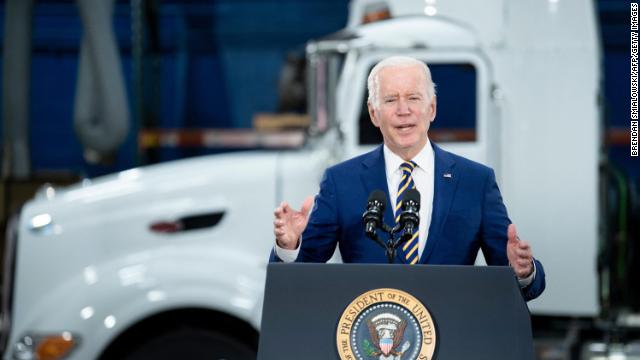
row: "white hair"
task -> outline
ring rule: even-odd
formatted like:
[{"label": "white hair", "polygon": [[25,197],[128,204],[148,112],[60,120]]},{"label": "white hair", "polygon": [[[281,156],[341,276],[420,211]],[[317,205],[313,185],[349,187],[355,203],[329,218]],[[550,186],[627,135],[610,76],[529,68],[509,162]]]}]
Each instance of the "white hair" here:
[{"label": "white hair", "polygon": [[379,90],[379,74],[382,69],[389,67],[406,67],[417,66],[421,68],[424,72],[426,80],[426,94],[429,101],[436,95],[435,84],[432,80],[431,73],[428,67],[424,62],[412,57],[404,56],[392,56],[384,59],[376,64],[371,71],[368,77],[367,85],[368,87],[368,102],[376,108],[379,108],[379,100],[378,96]]}]

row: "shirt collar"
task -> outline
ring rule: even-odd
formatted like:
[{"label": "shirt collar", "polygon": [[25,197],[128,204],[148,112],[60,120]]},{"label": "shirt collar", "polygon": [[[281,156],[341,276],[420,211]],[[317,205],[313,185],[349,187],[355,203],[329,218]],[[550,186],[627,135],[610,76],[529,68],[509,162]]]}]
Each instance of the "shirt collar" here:
[{"label": "shirt collar", "polygon": [[[434,153],[429,138],[427,142],[420,152],[412,159],[417,165],[417,167],[428,173],[432,173],[434,166]],[[391,151],[386,144],[383,146],[383,150],[385,162],[385,168],[387,176],[388,177],[398,171],[400,166],[404,161],[401,157]]]}]

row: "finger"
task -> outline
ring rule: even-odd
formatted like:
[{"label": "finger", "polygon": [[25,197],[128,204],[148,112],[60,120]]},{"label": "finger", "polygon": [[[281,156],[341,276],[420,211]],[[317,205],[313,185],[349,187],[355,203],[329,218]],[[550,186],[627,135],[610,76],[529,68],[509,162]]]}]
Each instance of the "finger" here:
[{"label": "finger", "polygon": [[531,263],[531,259],[525,258],[520,258],[516,260],[517,265],[518,265],[523,268],[528,268]]},{"label": "finger", "polygon": [[275,221],[274,219],[274,226],[278,227],[282,227],[284,225],[284,221],[280,219],[276,219]]},{"label": "finger", "polygon": [[306,216],[309,212],[313,204],[313,200],[314,200],[313,196],[307,196],[302,204],[301,213]]},{"label": "finger", "polygon": [[527,241],[523,240],[520,240],[518,244],[518,248],[524,250],[528,250],[530,249],[530,245]]},{"label": "finger", "polygon": [[515,252],[517,256],[521,258],[526,257],[528,258],[531,257],[532,253],[531,253],[530,249],[524,249],[516,248]]},{"label": "finger", "polygon": [[508,242],[510,243],[514,243],[518,241],[517,231],[515,226],[514,224],[510,224],[508,227],[507,236],[508,234]]}]

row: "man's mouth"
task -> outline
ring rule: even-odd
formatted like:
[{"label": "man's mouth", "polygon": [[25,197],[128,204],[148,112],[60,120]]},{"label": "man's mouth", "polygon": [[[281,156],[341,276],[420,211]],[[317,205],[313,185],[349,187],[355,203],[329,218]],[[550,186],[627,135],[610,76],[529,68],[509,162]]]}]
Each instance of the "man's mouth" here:
[{"label": "man's mouth", "polygon": [[412,124],[403,124],[405,125],[396,126],[396,128],[399,132],[403,133],[404,132],[408,132],[416,126]]}]

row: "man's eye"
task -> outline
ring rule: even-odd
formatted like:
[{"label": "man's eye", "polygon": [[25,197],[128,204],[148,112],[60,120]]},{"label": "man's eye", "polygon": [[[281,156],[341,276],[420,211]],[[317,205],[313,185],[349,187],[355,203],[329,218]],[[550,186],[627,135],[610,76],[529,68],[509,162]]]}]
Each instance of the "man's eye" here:
[{"label": "man's eye", "polygon": [[395,101],[395,99],[385,99],[384,102],[387,103],[391,103]]}]

